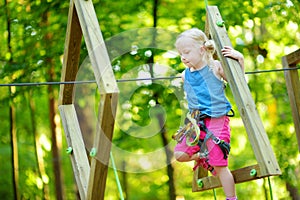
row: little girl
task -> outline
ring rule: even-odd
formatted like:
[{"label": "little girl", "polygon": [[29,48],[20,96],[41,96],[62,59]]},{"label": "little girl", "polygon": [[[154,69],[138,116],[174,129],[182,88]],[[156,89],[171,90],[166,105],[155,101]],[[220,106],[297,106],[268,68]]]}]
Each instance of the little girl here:
[{"label": "little girl", "polygon": [[[204,123],[209,131],[213,133],[214,136],[230,144],[230,131],[228,114],[231,109],[231,105],[225,96],[224,89],[224,79],[226,82],[226,78],[221,63],[213,58],[215,50],[214,42],[208,39],[202,31],[196,28],[193,28],[180,34],[177,38],[175,45],[181,57],[181,60],[187,67],[182,74],[182,77],[184,81],[184,88],[188,103],[189,111],[199,110],[201,114],[209,116],[204,119]],[[226,200],[236,200],[235,183],[232,175],[228,167],[228,160],[218,145],[217,145],[210,138],[206,143],[208,151],[208,155],[206,160],[208,165],[212,166],[214,170],[214,175],[218,176],[223,187],[224,192],[226,196]],[[196,161],[201,162],[200,149],[199,145],[189,146],[186,143],[186,138],[183,138],[183,141],[177,144],[174,151],[174,155],[177,161],[181,162]],[[228,46],[225,46],[222,50],[222,55],[238,60],[243,71],[244,69],[244,58],[242,54]],[[205,132],[201,131],[200,134],[200,139],[205,139]]]}]

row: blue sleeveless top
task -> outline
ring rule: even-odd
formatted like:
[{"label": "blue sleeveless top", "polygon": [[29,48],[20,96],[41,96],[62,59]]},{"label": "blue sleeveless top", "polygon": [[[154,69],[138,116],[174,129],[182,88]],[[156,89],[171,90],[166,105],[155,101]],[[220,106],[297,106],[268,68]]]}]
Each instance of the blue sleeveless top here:
[{"label": "blue sleeveless top", "polygon": [[198,109],[204,114],[206,114],[212,117],[220,117],[225,115],[229,112],[231,108],[231,104],[227,99],[224,92],[225,87],[224,82],[218,79],[214,74],[212,70],[207,66],[199,70],[191,72],[189,68],[185,68],[184,86],[184,90],[185,90],[188,103],[189,110]]}]

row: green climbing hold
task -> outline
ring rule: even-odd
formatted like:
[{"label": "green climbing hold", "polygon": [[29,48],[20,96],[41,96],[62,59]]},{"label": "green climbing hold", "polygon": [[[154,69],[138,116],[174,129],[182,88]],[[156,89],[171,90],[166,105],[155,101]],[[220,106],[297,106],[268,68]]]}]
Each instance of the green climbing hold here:
[{"label": "green climbing hold", "polygon": [[66,150],[67,155],[68,154],[71,154],[73,151],[72,147],[68,147]]},{"label": "green climbing hold", "polygon": [[92,148],[90,152],[90,156],[93,157],[97,156],[96,155],[96,148]]},{"label": "green climbing hold", "polygon": [[224,26],[225,22],[222,20],[216,22],[217,26],[222,27]]},{"label": "green climbing hold", "polygon": [[200,179],[197,180],[197,185],[201,188],[203,188],[204,185],[202,180]]},{"label": "green climbing hold", "polygon": [[255,175],[256,177],[257,173],[256,169],[252,169],[250,172],[250,176],[254,177]]}]

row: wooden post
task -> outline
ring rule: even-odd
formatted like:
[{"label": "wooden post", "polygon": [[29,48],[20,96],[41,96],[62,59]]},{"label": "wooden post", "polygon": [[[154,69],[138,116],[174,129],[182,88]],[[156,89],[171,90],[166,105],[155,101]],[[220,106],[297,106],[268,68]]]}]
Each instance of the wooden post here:
[{"label": "wooden post", "polygon": [[[243,121],[258,164],[255,168],[259,169],[255,177],[256,178],[260,178],[273,175],[280,175],[281,173],[279,166],[275,157],[270,143],[259,115],[247,84],[244,75],[238,62],[230,58],[227,58],[222,55],[221,50],[224,46],[232,46],[223,23],[223,21],[218,9],[216,6],[207,6],[207,20],[206,31],[215,42],[218,56],[220,59],[224,68],[225,73],[234,97],[236,103]],[[236,183],[254,179],[245,174],[249,168],[244,168],[242,169],[233,171],[233,173]],[[221,185],[215,177],[207,177],[206,183],[208,183],[209,188],[220,187]],[[205,189],[205,187],[200,188],[197,184],[198,171],[195,173],[193,183],[193,191],[201,191]]]},{"label": "wooden post", "polygon": [[[73,105],[73,92],[74,84],[65,84],[60,86],[59,104],[59,108],[66,137],[68,145],[68,147],[72,148],[72,154],[70,154],[74,175],[81,199],[85,199],[87,191],[88,180],[90,168],[84,144],[75,109]],[[73,0],[70,3],[67,29],[63,63],[61,81],[75,81],[78,70],[80,50],[82,37],[82,33],[79,21]]]},{"label": "wooden post", "polygon": [[[80,51],[82,37],[82,33],[79,21],[75,7],[74,3],[72,0],[70,3],[68,21],[64,53],[63,64],[61,79],[62,82],[69,81],[75,81],[78,70]],[[73,90],[74,84],[61,84],[60,87],[59,105],[72,104],[73,102]]]},{"label": "wooden post", "polygon": [[[287,90],[290,101],[293,118],[295,129],[296,135],[298,142],[298,148],[300,152],[300,87],[298,71],[296,70],[287,70],[289,71],[285,71],[284,76],[285,74],[286,84]],[[291,68],[296,67],[296,64],[300,63],[300,49],[298,49],[298,50],[290,54],[283,57],[282,58],[282,62],[283,68]]]},{"label": "wooden post", "polygon": [[101,97],[100,101],[98,128],[95,138],[94,148],[96,149],[96,157],[91,160],[91,169],[87,194],[87,199],[104,199],[104,195],[105,189],[109,157],[114,126],[114,119],[116,112],[117,97],[119,92],[114,76],[107,51],[100,29],[96,14],[93,5],[91,1],[74,0],[78,16],[86,44],[93,69],[97,84],[100,89]]},{"label": "wooden post", "polygon": [[86,44],[88,50],[89,56],[93,69],[95,75],[96,81],[98,85],[101,90],[100,93],[119,93],[118,89],[117,84],[114,78],[114,74],[111,65],[110,61],[104,41],[102,35],[94,8],[91,0],[86,1],[82,0],[74,0],[77,12]]},{"label": "wooden post", "polygon": [[99,112],[99,117],[97,131],[96,136],[94,140],[94,147],[96,150],[96,159],[91,159],[91,170],[90,174],[88,191],[87,195],[87,199],[104,199],[105,188],[106,182],[107,173],[109,161],[109,157],[111,148],[111,144],[113,133],[112,131],[114,127],[116,109],[117,101],[117,94],[108,94],[101,96],[100,104],[98,114]]},{"label": "wooden post", "polygon": [[73,103],[68,105],[60,105],[59,108],[66,137],[68,145],[68,147],[72,148],[71,159],[74,175],[81,199],[85,199],[86,197],[88,185],[88,181],[90,170],[88,159],[86,152],[85,147],[77,117],[75,109]]},{"label": "wooden post", "polygon": [[244,75],[238,62],[235,60],[222,56],[221,49],[225,46],[232,46],[224,26],[218,26],[217,23],[223,21],[219,12],[218,8],[215,6],[209,6],[207,10],[209,18],[208,17],[210,34],[216,43],[217,47],[217,53],[224,67],[224,70],[231,89],[240,113],[241,117],[243,120],[245,127],[257,160],[260,166],[261,173],[268,175],[272,174],[276,175],[280,174],[280,169],[271,147],[270,143],[259,115],[256,109],[256,107],[247,84],[245,80]]},{"label": "wooden post", "polygon": [[64,59],[61,81],[75,81],[78,70],[81,41],[83,36],[87,47],[94,74],[101,96],[99,109],[97,131],[94,140],[94,144],[93,148],[96,149],[96,155],[91,158],[91,166],[89,166],[88,158],[85,153],[85,149],[75,109],[73,103],[73,92],[74,84],[62,85],[60,89],[59,106],[67,139],[68,145],[73,148],[73,153],[71,157],[72,164],[75,175],[77,185],[79,189],[81,199],[102,200],[104,199],[105,190],[111,143],[114,127],[117,103],[119,90],[113,73],[110,61],[102,35],[92,1],[88,0],[71,0],[70,4],[68,24],[66,36]]}]

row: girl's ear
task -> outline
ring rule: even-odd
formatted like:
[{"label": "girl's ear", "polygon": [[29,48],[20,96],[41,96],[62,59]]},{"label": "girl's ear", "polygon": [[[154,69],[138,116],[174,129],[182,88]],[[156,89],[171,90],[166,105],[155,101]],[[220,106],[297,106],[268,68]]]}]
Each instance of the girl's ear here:
[{"label": "girl's ear", "polygon": [[200,55],[204,54],[205,50],[205,47],[204,46],[200,46],[199,49],[199,51]]}]

